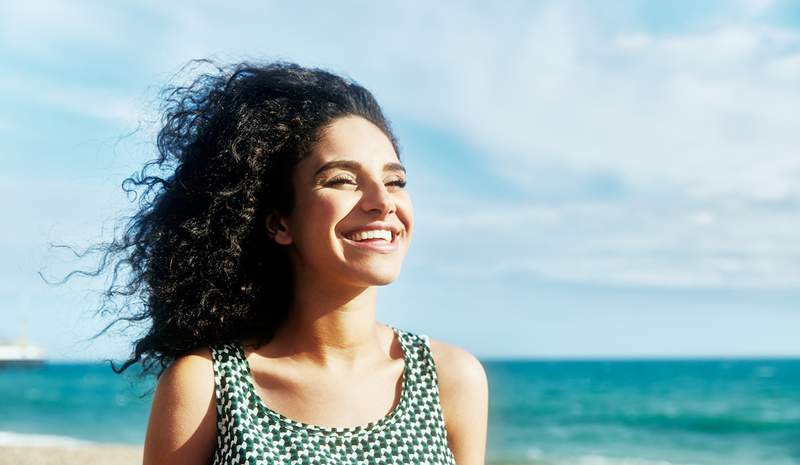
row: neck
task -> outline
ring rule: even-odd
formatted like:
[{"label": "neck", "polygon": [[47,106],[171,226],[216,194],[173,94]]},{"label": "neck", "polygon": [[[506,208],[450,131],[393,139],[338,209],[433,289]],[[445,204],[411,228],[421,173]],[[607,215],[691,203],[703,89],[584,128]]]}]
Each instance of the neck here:
[{"label": "neck", "polygon": [[379,335],[380,326],[376,321],[376,287],[346,288],[339,283],[327,283],[316,280],[303,279],[296,281],[293,303],[287,318],[275,334],[271,344],[296,361],[309,362],[326,369],[336,370],[363,367],[382,353]]}]

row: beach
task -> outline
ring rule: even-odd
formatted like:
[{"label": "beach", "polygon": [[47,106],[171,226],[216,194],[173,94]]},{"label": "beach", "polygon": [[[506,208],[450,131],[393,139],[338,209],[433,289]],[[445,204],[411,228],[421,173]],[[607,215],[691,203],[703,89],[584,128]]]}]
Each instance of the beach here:
[{"label": "beach", "polygon": [[108,464],[121,465],[142,465],[142,447],[123,445],[92,445],[85,446],[0,446],[0,465],[104,465]]}]

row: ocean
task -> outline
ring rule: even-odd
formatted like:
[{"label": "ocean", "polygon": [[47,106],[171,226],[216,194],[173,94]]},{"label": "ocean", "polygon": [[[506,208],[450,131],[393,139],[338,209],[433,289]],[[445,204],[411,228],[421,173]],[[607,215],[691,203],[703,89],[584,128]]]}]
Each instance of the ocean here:
[{"label": "ocean", "polygon": [[[490,383],[490,411],[487,454],[488,464],[615,465],[800,465],[800,359],[701,360],[557,360],[513,361],[483,360]],[[0,368],[0,444],[28,443],[52,444],[89,442],[143,444],[151,396],[140,397],[152,386],[153,380],[141,384],[133,375],[135,367],[124,375],[116,375],[107,364],[48,363],[38,368]]]}]

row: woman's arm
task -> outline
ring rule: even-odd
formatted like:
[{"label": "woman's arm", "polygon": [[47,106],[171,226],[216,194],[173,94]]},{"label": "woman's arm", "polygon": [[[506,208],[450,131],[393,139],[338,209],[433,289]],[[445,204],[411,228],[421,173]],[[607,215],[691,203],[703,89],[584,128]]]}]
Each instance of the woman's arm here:
[{"label": "woman's arm", "polygon": [[160,378],[153,398],[143,453],[143,465],[198,465],[211,464],[216,443],[216,410],[213,367],[210,352],[206,347],[178,359],[164,371]]},{"label": "woman's arm", "polygon": [[484,465],[487,434],[488,410],[488,383],[484,368],[474,356],[462,349],[442,342],[431,340],[432,354],[436,363],[441,403],[448,437],[448,444],[455,457],[457,465]]}]

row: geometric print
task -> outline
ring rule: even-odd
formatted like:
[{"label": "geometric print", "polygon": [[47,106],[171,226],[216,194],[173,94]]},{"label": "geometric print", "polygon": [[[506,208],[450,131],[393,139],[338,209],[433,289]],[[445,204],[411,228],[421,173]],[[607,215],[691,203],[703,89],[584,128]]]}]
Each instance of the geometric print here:
[{"label": "geometric print", "polygon": [[394,409],[381,419],[355,427],[340,428],[309,424],[296,421],[270,409],[257,394],[244,350],[235,342],[220,344],[210,347],[214,368],[217,423],[217,440],[212,465],[455,465],[455,459],[447,443],[447,436],[439,398],[437,372],[427,336],[414,334],[389,325],[393,329],[403,350],[404,365],[401,399]]}]

